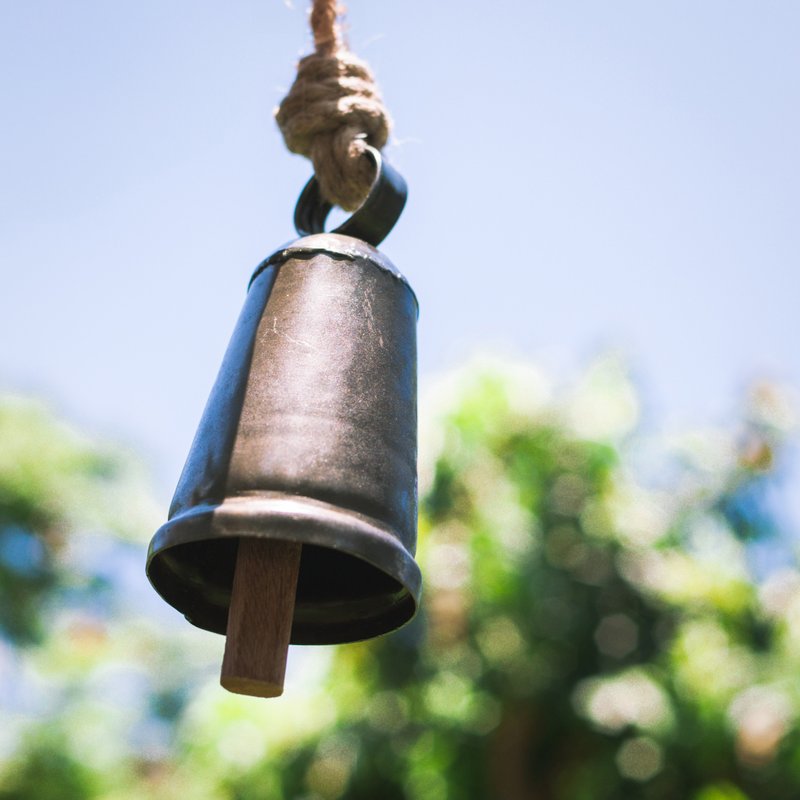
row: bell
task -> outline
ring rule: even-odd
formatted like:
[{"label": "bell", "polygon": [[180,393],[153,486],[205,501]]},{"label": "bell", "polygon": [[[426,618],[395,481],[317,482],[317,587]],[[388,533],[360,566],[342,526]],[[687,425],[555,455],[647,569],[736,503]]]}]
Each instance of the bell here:
[{"label": "bell", "polygon": [[[301,545],[289,641],[298,644],[346,643],[385,633],[405,624],[416,612],[422,581],[414,556],[416,541],[416,297],[406,280],[376,248],[351,232],[379,240],[388,230],[375,230],[375,208],[398,203],[397,177],[376,153],[378,176],[366,204],[337,232],[308,234],[271,255],[257,269],[177,487],[167,521],[154,535],[148,552],[147,575],[157,592],[196,626],[219,633],[226,633],[240,541],[257,539]],[[298,203],[296,223],[300,231],[320,230],[327,212],[312,179]]]}]

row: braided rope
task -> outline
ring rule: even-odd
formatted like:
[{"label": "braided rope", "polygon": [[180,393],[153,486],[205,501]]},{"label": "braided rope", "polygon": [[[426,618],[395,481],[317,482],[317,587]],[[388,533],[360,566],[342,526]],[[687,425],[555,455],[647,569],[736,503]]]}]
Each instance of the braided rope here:
[{"label": "braided rope", "polygon": [[335,0],[314,0],[310,18],[316,51],[300,60],[295,80],[289,92],[280,105],[275,116],[289,151],[311,158],[323,198],[350,212],[359,207],[367,195],[374,179],[374,163],[365,153],[367,143],[380,150],[386,143],[390,129],[390,120],[368,65],[351,53],[345,44],[339,22],[340,8]]}]

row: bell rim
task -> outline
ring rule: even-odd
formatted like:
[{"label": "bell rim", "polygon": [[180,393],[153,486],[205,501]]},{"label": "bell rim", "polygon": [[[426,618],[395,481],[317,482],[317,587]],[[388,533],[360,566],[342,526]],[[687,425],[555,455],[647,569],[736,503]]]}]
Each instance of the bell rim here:
[{"label": "bell rim", "polygon": [[[224,626],[210,622],[206,613],[188,613],[186,586],[169,587],[162,584],[166,577],[158,568],[159,556],[178,546],[212,540],[232,540],[246,537],[291,541],[335,551],[365,563],[397,582],[402,590],[396,600],[374,616],[360,621],[360,626],[328,624],[323,627],[294,621],[290,644],[337,644],[364,640],[396,630],[411,621],[418,611],[422,586],[422,575],[413,553],[391,529],[374,518],[315,499],[297,495],[287,496],[279,493],[262,492],[226,498],[219,504],[207,503],[179,511],[155,532],[148,550],[146,572],[151,585],[159,595],[197,627],[225,635]],[[332,546],[330,530],[337,530],[344,535],[338,546]],[[345,546],[350,536],[363,546],[358,550]],[[200,602],[210,608],[211,604],[204,600]]]},{"label": "bell rim", "polygon": [[291,259],[308,259],[320,255],[353,261],[364,261],[389,274],[401,283],[410,293],[419,317],[419,302],[415,292],[409,281],[405,276],[384,253],[365,241],[343,234],[331,232],[307,235],[287,243],[259,263],[252,275],[248,285],[248,289],[264,271],[271,267],[277,267]]}]

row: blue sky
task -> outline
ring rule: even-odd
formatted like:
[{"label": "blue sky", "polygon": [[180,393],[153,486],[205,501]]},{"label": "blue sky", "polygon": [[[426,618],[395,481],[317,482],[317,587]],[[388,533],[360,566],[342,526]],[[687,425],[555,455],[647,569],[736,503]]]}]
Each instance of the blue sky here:
[{"label": "blue sky", "polygon": [[[649,424],[663,429],[725,421],[738,408],[747,381],[762,374],[800,388],[798,304],[800,245],[800,3],[723,0],[578,2],[348,2],[350,45],[372,65],[395,120],[394,141],[386,153],[410,183],[410,205],[382,249],[409,278],[420,299],[420,368],[424,381],[482,349],[532,358],[566,377],[607,347],[626,352],[643,389]],[[6,388],[42,393],[79,424],[134,445],[151,465],[163,499],[171,493],[256,263],[293,237],[292,207],[310,166],[284,149],[271,114],[291,82],[296,59],[309,49],[305,3],[276,0],[0,1],[0,266],[0,380]],[[800,509],[800,478],[795,467],[785,496]]]}]

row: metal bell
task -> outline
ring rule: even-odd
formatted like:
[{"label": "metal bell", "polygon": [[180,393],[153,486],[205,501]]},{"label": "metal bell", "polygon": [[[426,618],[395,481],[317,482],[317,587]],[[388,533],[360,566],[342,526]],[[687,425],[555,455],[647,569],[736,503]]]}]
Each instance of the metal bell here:
[{"label": "metal bell", "polygon": [[[244,305],[178,485],[166,523],[155,533],[148,552],[147,575],[159,594],[198,627],[225,634],[239,537],[255,537],[303,543],[290,642],[300,644],[338,643],[368,638],[397,628],[415,615],[422,579],[413,556],[416,544],[416,299],[407,281],[380,252],[362,239],[340,233],[317,233],[303,237],[269,257],[255,270]],[[320,229],[325,216],[316,204],[313,228]],[[309,210],[298,203],[298,216]]]}]

